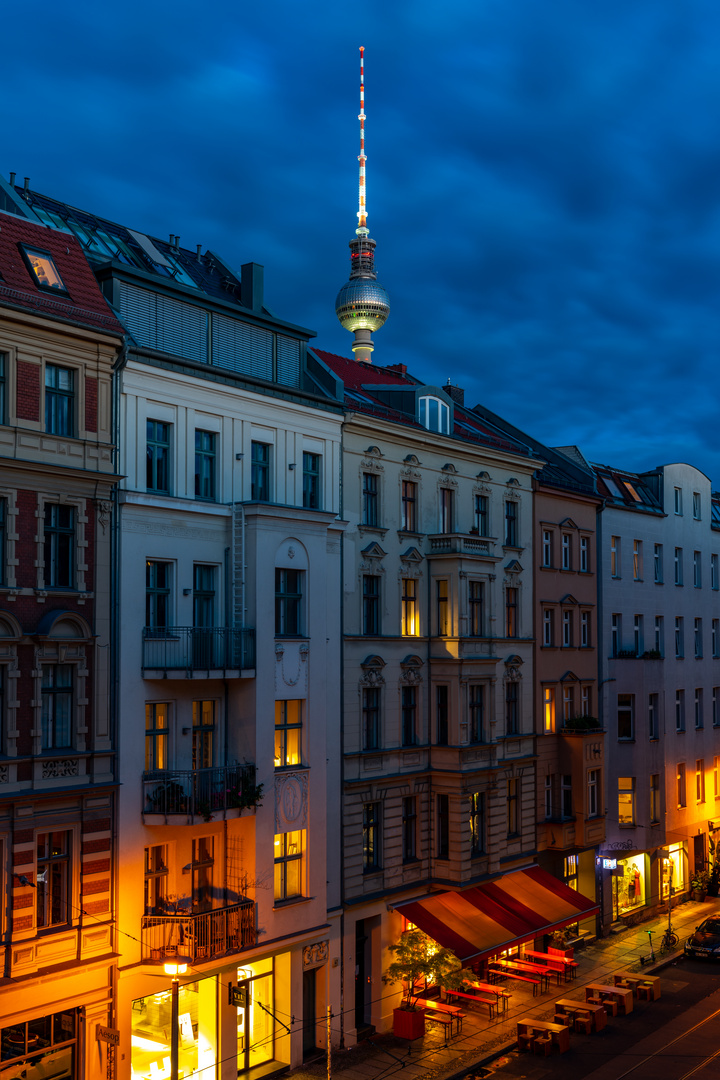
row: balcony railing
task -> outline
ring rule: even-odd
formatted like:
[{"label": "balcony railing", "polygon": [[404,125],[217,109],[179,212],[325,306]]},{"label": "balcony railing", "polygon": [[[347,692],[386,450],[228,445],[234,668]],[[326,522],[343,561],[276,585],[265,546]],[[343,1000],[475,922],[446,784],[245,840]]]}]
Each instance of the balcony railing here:
[{"label": "balcony railing", "polygon": [[209,959],[256,946],[257,940],[255,903],[249,899],[244,899],[235,904],[199,914],[183,914],[143,916],[141,923],[142,961],[162,961],[180,955],[189,958],[190,963],[205,959]]},{"label": "balcony railing", "polygon": [[142,632],[143,670],[150,669],[167,671],[184,669],[188,672],[227,669],[250,669],[255,667],[255,630],[250,628],[224,627],[175,627],[161,628],[145,627]]},{"label": "balcony railing", "polygon": [[255,766],[251,764],[192,770],[157,770],[143,773],[143,814],[182,815],[191,818],[198,814],[208,820],[213,812],[244,808],[255,805],[258,800],[258,792],[255,786]]},{"label": "balcony railing", "polygon": [[428,537],[430,554],[460,554],[493,555],[495,544],[494,538],[481,537],[477,534],[466,534],[458,533],[446,534],[433,534]]}]

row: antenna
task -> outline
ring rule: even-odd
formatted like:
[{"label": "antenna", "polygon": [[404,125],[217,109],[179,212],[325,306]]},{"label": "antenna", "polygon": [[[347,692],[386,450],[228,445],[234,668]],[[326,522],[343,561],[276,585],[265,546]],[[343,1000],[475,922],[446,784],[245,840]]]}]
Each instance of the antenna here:
[{"label": "antenna", "polygon": [[357,235],[369,235],[366,223],[367,219],[366,198],[366,177],[365,166],[366,162],[365,147],[365,132],[364,123],[366,118],[364,108],[364,47],[360,47],[360,112],[358,118],[360,122],[360,153],[358,157],[359,165],[359,202]]}]

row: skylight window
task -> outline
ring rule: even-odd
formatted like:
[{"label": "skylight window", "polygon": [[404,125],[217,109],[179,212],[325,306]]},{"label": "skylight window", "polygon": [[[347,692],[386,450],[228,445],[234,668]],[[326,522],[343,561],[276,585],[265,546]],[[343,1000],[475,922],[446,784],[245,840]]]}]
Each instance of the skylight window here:
[{"label": "skylight window", "polygon": [[634,486],[628,481],[624,481],[625,486],[628,490],[633,499],[637,502],[641,502],[642,501],[641,497],[638,493]]},{"label": "skylight window", "polygon": [[19,244],[20,250],[31,273],[38,287],[45,291],[68,295],[67,290],[55,265],[54,260],[50,253],[37,249],[30,248]]},{"label": "skylight window", "polygon": [[605,484],[613,496],[619,499],[624,499],[623,495],[618,486],[610,477],[603,475],[602,479],[604,480]]}]

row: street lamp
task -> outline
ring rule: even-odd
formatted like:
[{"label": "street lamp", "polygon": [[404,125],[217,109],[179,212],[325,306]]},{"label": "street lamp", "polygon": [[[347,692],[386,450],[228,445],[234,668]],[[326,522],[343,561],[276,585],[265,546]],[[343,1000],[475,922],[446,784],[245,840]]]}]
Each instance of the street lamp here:
[{"label": "street lamp", "polygon": [[184,975],[187,971],[189,960],[182,956],[177,956],[174,961],[167,961],[164,965],[165,974],[172,976],[171,991],[171,1080],[179,1080],[179,976]]}]

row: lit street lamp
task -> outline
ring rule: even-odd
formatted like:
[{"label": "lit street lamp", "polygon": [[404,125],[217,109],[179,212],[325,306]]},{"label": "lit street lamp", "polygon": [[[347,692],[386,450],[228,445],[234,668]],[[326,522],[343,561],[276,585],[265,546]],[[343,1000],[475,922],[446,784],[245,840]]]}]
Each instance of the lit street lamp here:
[{"label": "lit street lamp", "polygon": [[183,975],[187,972],[188,964],[188,958],[179,956],[173,961],[164,962],[164,970],[166,974],[172,976],[171,991],[171,1080],[179,1080],[179,981],[178,976]]}]

